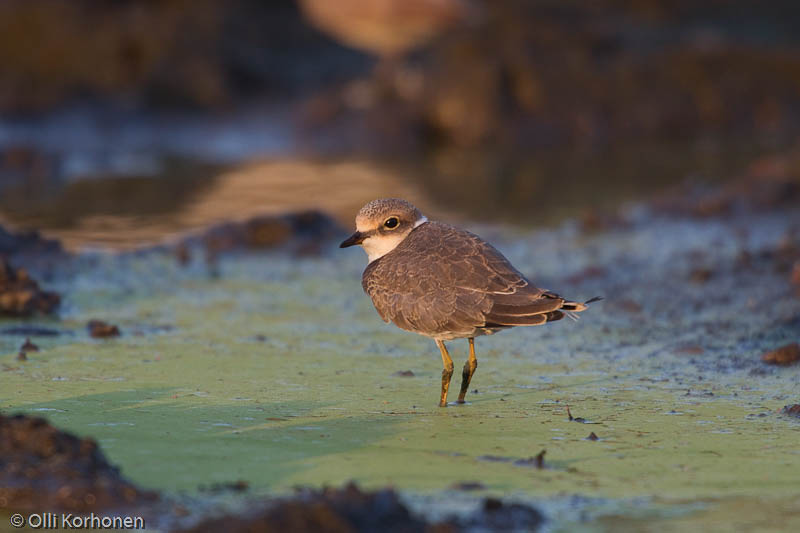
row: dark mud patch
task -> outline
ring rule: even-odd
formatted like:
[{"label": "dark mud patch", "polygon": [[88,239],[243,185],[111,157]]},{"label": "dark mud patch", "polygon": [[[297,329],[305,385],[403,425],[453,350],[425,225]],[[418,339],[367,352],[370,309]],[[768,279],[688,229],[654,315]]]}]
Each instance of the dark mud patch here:
[{"label": "dark mud patch", "polygon": [[488,489],[486,485],[478,481],[463,481],[454,483],[449,487],[453,490],[469,492],[470,491],[480,491]]},{"label": "dark mud patch", "polygon": [[519,458],[502,456],[488,455],[484,455],[477,457],[478,461],[498,463],[506,463],[514,466],[521,467],[538,468],[536,469],[550,468],[548,465],[546,468],[544,461],[546,450],[543,450],[536,455],[526,458]]},{"label": "dark mud patch", "polygon": [[246,480],[238,480],[233,482],[221,483],[215,483],[208,486],[202,484],[199,488],[199,492],[215,493],[213,494],[229,492],[239,493],[249,491],[250,485]]},{"label": "dark mud patch", "polygon": [[482,455],[478,457],[477,456],[477,460],[487,462],[511,463],[515,459],[511,457],[498,456],[492,455]]},{"label": "dark mud patch", "polygon": [[58,293],[40,289],[38,282],[31,278],[27,271],[21,268],[15,269],[4,259],[0,258],[0,315],[21,317],[30,316],[37,313],[46,314],[52,313],[58,308],[61,298]]},{"label": "dark mud patch", "polygon": [[56,428],[43,419],[23,415],[5,416],[0,413],[0,508],[11,510],[58,510],[81,511],[127,507],[155,502],[159,498],[156,493],[142,490],[123,478],[118,468],[109,463],[94,440],[87,438],[82,439]]},{"label": "dark mud patch", "polygon": [[121,335],[121,333],[118,326],[110,324],[100,320],[90,320],[87,325],[87,329],[91,338],[104,338],[117,337]]}]

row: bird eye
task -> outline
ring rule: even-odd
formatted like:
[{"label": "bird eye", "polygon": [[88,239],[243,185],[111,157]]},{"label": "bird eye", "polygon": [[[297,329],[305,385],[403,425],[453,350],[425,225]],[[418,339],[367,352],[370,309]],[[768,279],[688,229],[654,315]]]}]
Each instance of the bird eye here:
[{"label": "bird eye", "polygon": [[397,227],[399,223],[399,219],[396,217],[389,217],[384,223],[385,228],[393,229]]}]

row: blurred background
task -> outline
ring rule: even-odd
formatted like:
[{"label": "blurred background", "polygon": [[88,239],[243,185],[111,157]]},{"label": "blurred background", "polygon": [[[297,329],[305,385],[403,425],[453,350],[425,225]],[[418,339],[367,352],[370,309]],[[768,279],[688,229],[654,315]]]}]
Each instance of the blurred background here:
[{"label": "blurred background", "polygon": [[778,183],[769,201],[798,194],[800,158],[800,4],[791,0],[607,0],[596,2],[573,0],[3,0],[0,4],[0,224],[15,229],[39,228],[71,249],[100,246],[124,249],[161,241],[223,221],[310,209],[321,209],[349,228],[360,205],[379,196],[404,196],[437,217],[527,225],[552,224],[574,215],[590,222],[632,200],[686,199],[695,191],[745,180],[754,192]]}]

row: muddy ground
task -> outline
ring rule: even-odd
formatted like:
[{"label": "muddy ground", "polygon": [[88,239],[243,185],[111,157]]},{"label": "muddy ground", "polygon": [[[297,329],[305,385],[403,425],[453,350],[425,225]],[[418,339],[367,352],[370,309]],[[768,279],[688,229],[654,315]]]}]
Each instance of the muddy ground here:
[{"label": "muddy ground", "polygon": [[[577,322],[563,321],[539,328],[518,329],[477,340],[479,367],[466,405],[437,408],[440,360],[433,342],[382,323],[359,286],[365,258],[359,250],[338,250],[334,236],[306,255],[287,247],[264,251],[225,249],[210,266],[203,242],[189,240],[182,251],[166,248],[124,254],[84,253],[61,258],[56,271],[30,273],[44,288],[62,295],[58,315],[2,319],[0,334],[0,411],[45,416],[54,426],[96,440],[110,463],[119,466],[126,482],[184,504],[189,517],[258,514],[253,501],[290,495],[295,487],[342,487],[353,480],[366,492],[392,487],[415,521],[464,523],[492,497],[542,513],[548,530],[727,530],[734,527],[781,531],[800,527],[797,484],[800,423],[790,405],[799,403],[800,364],[770,365],[761,355],[800,340],[800,301],[796,284],[800,246],[800,211],[792,203],[755,206],[746,201],[725,203],[724,208],[675,210],[673,205],[632,205],[613,217],[597,214],[538,231],[489,224],[467,226],[492,242],[539,285],[577,299],[605,297]],[[85,325],[96,318],[119,328],[120,336],[94,339]],[[20,361],[17,354],[27,338],[39,348]],[[455,361],[466,357],[466,343],[451,343]],[[246,491],[208,491],[233,484]]]}]

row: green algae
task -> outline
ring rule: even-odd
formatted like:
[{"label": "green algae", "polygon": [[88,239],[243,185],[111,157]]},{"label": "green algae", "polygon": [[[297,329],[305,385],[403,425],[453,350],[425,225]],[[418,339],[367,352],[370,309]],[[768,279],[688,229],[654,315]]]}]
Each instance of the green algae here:
[{"label": "green algae", "polygon": [[[753,374],[753,366],[724,363],[758,356],[765,345],[795,332],[796,303],[782,300],[761,323],[748,316],[748,327],[765,333],[758,336],[741,325],[742,336],[705,341],[706,355],[690,355],[666,348],[697,341],[697,330],[682,323],[645,323],[596,306],[578,323],[563,321],[544,328],[511,331],[477,341],[479,365],[466,405],[437,408],[441,364],[433,342],[382,323],[357,285],[361,257],[292,260],[274,255],[232,258],[222,264],[220,279],[206,276],[201,267],[180,271],[168,258],[109,258],[66,283],[68,307],[58,327],[72,333],[35,341],[43,348],[21,363],[14,358],[22,337],[1,336],[0,410],[44,415],[56,426],[97,439],[107,456],[136,484],[163,491],[196,493],[202,485],[245,479],[255,494],[287,492],[296,485],[339,485],[352,479],[369,488],[392,485],[408,493],[447,499],[456,483],[477,481],[485,488],[476,492],[546,502],[575,495],[619,503],[610,511],[606,503],[581,504],[591,512],[593,530],[708,527],[721,517],[756,516],[753,506],[736,503],[756,499],[790,525],[798,518],[790,503],[798,496],[800,422],[776,413],[784,404],[795,402],[800,368]],[[124,336],[106,340],[90,339],[83,326],[92,317],[119,324]],[[756,288],[769,295],[771,279],[739,277],[735,281],[745,291]],[[546,450],[544,470],[518,463]],[[457,366],[466,356],[466,341],[451,343]],[[734,314],[718,308],[706,320],[721,324]],[[573,526],[568,513],[550,513]],[[123,287],[110,282],[119,279],[129,280]],[[410,369],[412,378],[395,374]],[[589,282],[580,291],[595,290]]]}]

